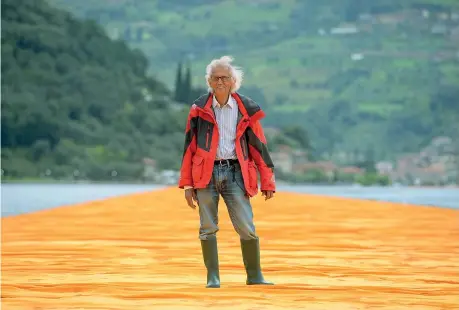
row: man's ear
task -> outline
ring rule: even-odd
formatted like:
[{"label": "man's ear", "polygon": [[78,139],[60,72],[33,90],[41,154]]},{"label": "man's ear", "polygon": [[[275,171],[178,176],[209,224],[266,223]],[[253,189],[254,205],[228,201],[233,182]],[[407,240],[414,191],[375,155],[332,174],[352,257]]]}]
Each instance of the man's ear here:
[{"label": "man's ear", "polygon": [[232,78],[231,82],[232,80],[231,87],[232,88],[235,86],[236,80],[233,76]]}]

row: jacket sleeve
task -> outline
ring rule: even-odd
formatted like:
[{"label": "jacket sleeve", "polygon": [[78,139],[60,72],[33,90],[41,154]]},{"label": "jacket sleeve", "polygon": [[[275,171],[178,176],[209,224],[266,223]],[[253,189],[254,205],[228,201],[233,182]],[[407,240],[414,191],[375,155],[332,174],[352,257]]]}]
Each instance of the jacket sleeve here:
[{"label": "jacket sleeve", "polygon": [[191,171],[192,171],[192,158],[197,148],[196,132],[197,124],[197,114],[194,104],[191,108],[187,118],[185,133],[185,138],[184,147],[180,172],[178,187],[182,189],[186,186],[190,186],[193,187],[193,183]]},{"label": "jacket sleeve", "polygon": [[275,191],[275,184],[274,165],[271,158],[267,147],[267,143],[261,123],[258,121],[254,121],[256,122],[251,123],[247,131],[248,144],[250,157],[252,158],[256,165],[260,174],[261,182],[261,190],[268,190]]}]

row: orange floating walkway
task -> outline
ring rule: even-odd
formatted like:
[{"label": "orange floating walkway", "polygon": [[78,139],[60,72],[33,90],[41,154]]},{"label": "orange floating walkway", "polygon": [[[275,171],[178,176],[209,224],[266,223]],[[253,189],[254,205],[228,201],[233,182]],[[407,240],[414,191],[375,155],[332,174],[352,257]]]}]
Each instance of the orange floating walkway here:
[{"label": "orange floating walkway", "polygon": [[459,210],[285,193],[277,193],[274,199],[266,202],[260,195],[253,200],[256,227],[260,238],[262,262],[265,277],[277,284],[267,287],[245,286],[245,276],[238,238],[231,225],[225,205],[221,199],[219,243],[222,287],[218,289],[205,289],[205,272],[198,236],[199,214],[187,206],[180,189],[170,188],[157,191],[31,213],[2,219],[2,278],[1,286],[2,310],[111,309],[141,310],[162,309],[281,309],[459,309]]}]

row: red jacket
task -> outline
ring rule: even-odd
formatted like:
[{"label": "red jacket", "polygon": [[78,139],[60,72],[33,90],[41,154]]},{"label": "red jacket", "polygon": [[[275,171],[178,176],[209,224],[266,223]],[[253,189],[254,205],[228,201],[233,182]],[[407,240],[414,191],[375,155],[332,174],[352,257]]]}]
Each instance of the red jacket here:
[{"label": "red jacket", "polygon": [[[205,188],[211,180],[219,139],[218,126],[212,108],[213,95],[209,92],[195,100],[190,110],[186,125],[184,150],[180,172],[179,187],[190,186],[197,188]],[[259,120],[266,116],[257,104],[249,98],[237,93],[231,93],[238,105],[239,114],[236,132],[236,153],[240,164],[247,195],[251,197],[258,193],[258,178],[257,167],[260,176],[261,190],[268,190],[275,191],[274,166],[269,154],[265,136]]]}]

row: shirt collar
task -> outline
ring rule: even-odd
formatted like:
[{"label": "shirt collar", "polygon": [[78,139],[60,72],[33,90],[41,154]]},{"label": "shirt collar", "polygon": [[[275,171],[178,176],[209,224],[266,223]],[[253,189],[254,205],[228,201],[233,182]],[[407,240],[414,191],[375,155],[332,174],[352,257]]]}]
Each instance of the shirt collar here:
[{"label": "shirt collar", "polygon": [[[228,99],[228,101],[226,105],[227,105],[231,108],[235,107],[234,106],[234,102],[232,96],[230,95]],[[219,108],[220,106],[217,100],[216,99],[215,95],[213,95],[213,102],[212,104],[214,108],[218,106]]]}]

